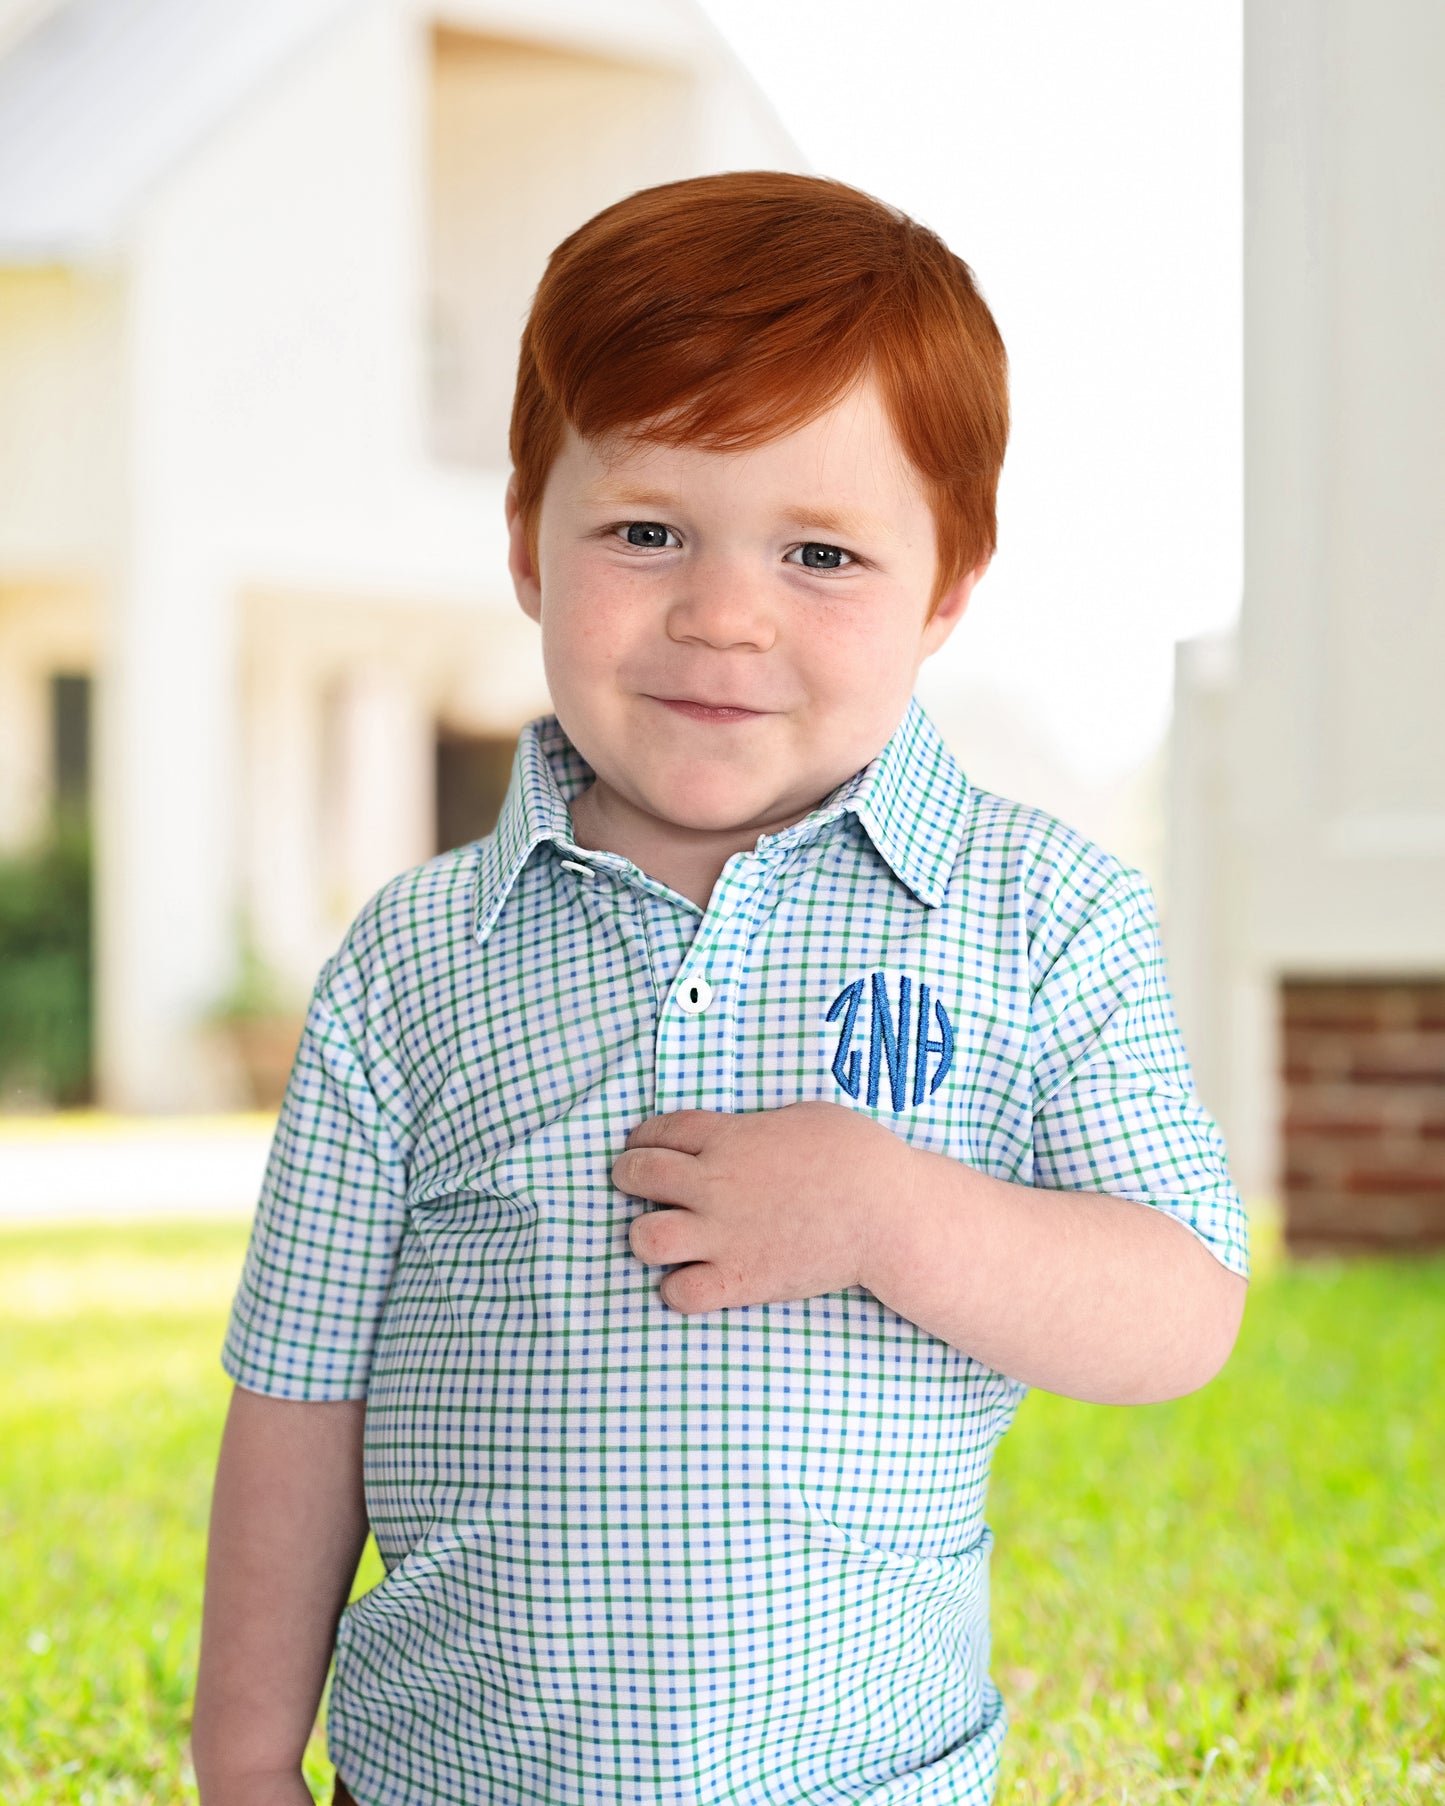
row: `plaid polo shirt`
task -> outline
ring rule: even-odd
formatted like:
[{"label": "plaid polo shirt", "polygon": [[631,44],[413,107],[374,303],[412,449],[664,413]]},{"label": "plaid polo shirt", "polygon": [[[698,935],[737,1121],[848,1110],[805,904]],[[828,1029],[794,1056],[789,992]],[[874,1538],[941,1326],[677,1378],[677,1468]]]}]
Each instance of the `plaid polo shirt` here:
[{"label": "plaid polo shirt", "polygon": [[985,1806],[993,1795],[1008,1715],[989,1673],[987,1481],[991,1456],[1027,1388],[899,1316],[863,1288],[688,1317],[668,1309],[627,1237],[639,1201],[610,1184],[609,1164],[644,1117],[676,1110],[757,1111],[820,1098],[876,1116],[901,1137],[1009,1181],[1134,1198],[1177,1217],[1230,1269],[1248,1274],[1247,1224],[1216,1128],[1197,1100],[1171,1009],[1151,893],[1142,877],[1046,814],[970,786],[915,697],[884,750],[801,821],[728,859],[704,911],[620,856],[575,845],[567,805],[593,776],[552,715],[527,724],[496,831],[398,876],[368,902],[320,974],[277,1128],[222,1359],[241,1386],[292,1400],[366,1398],[365,1497],[387,1575],[342,1614],[328,1721],[333,1758],[363,1805],[667,1802]]}]

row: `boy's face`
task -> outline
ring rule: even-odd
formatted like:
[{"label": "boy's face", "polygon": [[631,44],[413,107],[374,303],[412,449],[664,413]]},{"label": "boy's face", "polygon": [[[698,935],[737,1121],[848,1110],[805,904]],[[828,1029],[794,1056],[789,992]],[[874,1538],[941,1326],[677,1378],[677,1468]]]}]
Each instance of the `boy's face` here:
[{"label": "boy's face", "polygon": [[946,640],[963,612],[982,565],[949,590],[924,624],[936,567],[932,513],[871,380],[794,433],[742,452],[584,441],[569,429],[543,490],[534,568],[510,490],[511,568],[521,607],[542,627],[544,667],[555,711],[566,734],[594,770],[608,818],[652,839],[733,836],[744,846],[801,818],[880,750],[905,712],[920,663]]}]

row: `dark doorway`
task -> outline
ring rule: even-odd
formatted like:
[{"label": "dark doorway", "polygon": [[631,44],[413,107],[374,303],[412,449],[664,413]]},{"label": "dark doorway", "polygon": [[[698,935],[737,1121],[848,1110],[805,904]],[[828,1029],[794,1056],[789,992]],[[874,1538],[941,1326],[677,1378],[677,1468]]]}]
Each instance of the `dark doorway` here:
[{"label": "dark doorway", "polygon": [[91,785],[91,680],[88,675],[54,674],[51,678],[51,727],[52,793],[56,811],[83,816],[89,810]]},{"label": "dark doorway", "polygon": [[438,853],[486,836],[496,824],[506,792],[517,741],[515,736],[483,736],[438,729],[435,750],[435,792]]}]

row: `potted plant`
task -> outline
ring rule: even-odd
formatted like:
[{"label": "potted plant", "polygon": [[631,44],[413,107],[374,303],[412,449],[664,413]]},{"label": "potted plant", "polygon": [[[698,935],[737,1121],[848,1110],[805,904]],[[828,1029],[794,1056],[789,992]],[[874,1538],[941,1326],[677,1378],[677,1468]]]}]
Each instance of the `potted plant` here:
[{"label": "potted plant", "polygon": [[291,988],[284,983],[258,950],[248,924],[244,920],[238,938],[237,975],[232,985],[207,1014],[207,1021],[226,1037],[244,1076],[252,1108],[270,1110],[280,1107],[295,1057],[306,1012]]}]

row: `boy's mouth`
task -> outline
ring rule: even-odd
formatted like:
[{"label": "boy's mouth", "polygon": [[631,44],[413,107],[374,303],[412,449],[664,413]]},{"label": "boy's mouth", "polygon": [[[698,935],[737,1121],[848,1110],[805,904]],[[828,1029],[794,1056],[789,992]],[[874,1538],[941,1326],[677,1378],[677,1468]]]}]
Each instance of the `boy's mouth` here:
[{"label": "boy's mouth", "polygon": [[697,719],[721,722],[753,718],[763,712],[732,705],[714,705],[681,698],[655,697],[663,705]]}]

